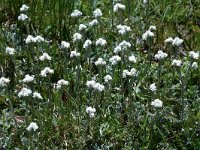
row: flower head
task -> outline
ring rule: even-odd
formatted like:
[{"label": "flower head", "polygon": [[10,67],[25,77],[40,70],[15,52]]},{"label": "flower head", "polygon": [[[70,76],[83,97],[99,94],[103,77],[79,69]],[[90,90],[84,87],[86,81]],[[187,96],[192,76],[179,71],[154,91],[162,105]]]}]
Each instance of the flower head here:
[{"label": "flower head", "polygon": [[14,55],[15,51],[15,49],[14,48],[6,47],[6,53],[8,53],[10,55]]},{"label": "flower head", "polygon": [[172,62],[173,67],[174,66],[181,67],[182,63],[181,60],[176,60],[175,58]]},{"label": "flower head", "polygon": [[23,97],[27,97],[31,95],[32,93],[32,91],[31,90],[26,88],[22,88],[20,92],[19,91],[18,96],[19,98]]},{"label": "flower head", "polygon": [[90,106],[86,108],[86,113],[88,113],[91,118],[94,117],[94,113],[96,112],[96,109],[91,107],[92,106]]},{"label": "flower head", "polygon": [[180,46],[182,44],[183,40],[178,37],[175,37],[175,38],[172,43],[173,46]]},{"label": "flower head", "polygon": [[69,84],[69,82],[63,79],[59,80],[57,83],[57,87],[55,88],[60,89],[62,86],[67,85]]},{"label": "flower head", "polygon": [[36,92],[33,93],[33,98],[42,99],[43,99],[43,98],[40,93]]},{"label": "flower head", "polygon": [[38,125],[34,122],[30,123],[30,124],[26,129],[26,130],[31,131],[31,130],[36,131],[38,129]]},{"label": "flower head", "polygon": [[161,100],[157,99],[155,99],[155,100],[151,102],[151,105],[155,107],[156,108],[162,108],[163,106],[163,102]]},{"label": "flower head", "polygon": [[22,11],[26,11],[30,8],[26,5],[24,3],[20,9],[21,13]]},{"label": "flower head", "polygon": [[43,69],[40,74],[42,77],[45,77],[49,74],[53,74],[54,72],[54,70],[53,70],[48,67],[47,67]]},{"label": "flower head", "polygon": [[105,46],[107,43],[105,39],[101,38],[100,38],[96,40],[96,46],[100,45],[101,46]]},{"label": "flower head", "polygon": [[125,10],[126,6],[122,4],[118,3],[116,3],[113,8],[114,13],[115,12],[118,12],[120,10]]},{"label": "flower head", "polygon": [[71,14],[71,17],[78,17],[82,16],[82,12],[78,10],[74,10]]},{"label": "flower head", "polygon": [[27,20],[28,18],[29,17],[25,14],[21,14],[18,16],[18,20],[23,21]]},{"label": "flower head", "polygon": [[156,83],[154,83],[150,85],[149,89],[154,92],[155,90],[156,92],[157,88],[155,84]]},{"label": "flower head", "polygon": [[161,60],[167,57],[168,55],[169,54],[162,52],[160,49],[155,56],[156,61],[157,60]]},{"label": "flower head", "polygon": [[49,53],[43,53],[43,55],[38,58],[42,61],[48,60],[51,60],[51,57],[47,54]]},{"label": "flower head", "polygon": [[22,81],[25,83],[29,83],[33,81],[34,79],[34,75],[30,76],[28,73],[26,76],[25,74],[25,77]]},{"label": "flower head", "polygon": [[77,57],[75,58],[80,57],[80,53],[75,50],[76,51],[71,51],[70,55],[70,59],[71,58]]},{"label": "flower head", "polygon": [[104,77],[104,81],[107,82],[111,81],[112,79],[113,78],[109,75],[107,75]]},{"label": "flower head", "polygon": [[100,17],[102,16],[102,12],[99,8],[97,9],[94,11],[93,10],[93,15],[95,18]]},{"label": "flower head", "polygon": [[116,65],[117,63],[121,61],[121,57],[119,55],[115,55],[113,56],[108,60],[110,61],[112,65]]},{"label": "flower head", "polygon": [[0,87],[5,87],[10,81],[8,78],[2,77],[0,79]]},{"label": "flower head", "polygon": [[61,44],[61,48],[70,48],[70,43],[65,41],[62,41]]},{"label": "flower head", "polygon": [[105,62],[102,58],[98,58],[98,59],[95,63],[96,66],[101,66],[106,65],[106,60]]},{"label": "flower head", "polygon": [[189,56],[193,59],[197,60],[199,57],[199,53],[198,52],[190,51],[189,54]]},{"label": "flower head", "polygon": [[146,39],[154,37],[154,33],[152,31],[148,30],[142,35],[143,40],[148,40]]}]

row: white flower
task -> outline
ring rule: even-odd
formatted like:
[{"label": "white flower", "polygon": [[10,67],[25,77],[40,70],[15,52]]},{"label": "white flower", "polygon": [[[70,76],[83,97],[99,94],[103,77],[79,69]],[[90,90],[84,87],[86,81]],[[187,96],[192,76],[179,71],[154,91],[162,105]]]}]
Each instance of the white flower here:
[{"label": "white flower", "polygon": [[79,27],[79,31],[81,31],[87,28],[87,26],[83,24],[80,24]]},{"label": "white flower", "polygon": [[20,9],[21,13],[22,11],[26,11],[30,8],[26,5],[24,3]]},{"label": "white flower", "polygon": [[189,56],[193,59],[197,60],[199,57],[199,53],[198,52],[190,51],[189,54]]},{"label": "white flower", "polygon": [[71,17],[78,17],[82,16],[82,12],[78,10],[74,10],[71,14]]},{"label": "white flower", "polygon": [[96,112],[96,109],[91,107],[92,106],[90,106],[86,108],[86,113],[88,113],[91,118],[94,117],[94,113]]},{"label": "white flower", "polygon": [[131,76],[136,76],[137,74],[137,70],[134,68],[133,68],[129,71],[131,72]]},{"label": "white flower", "polygon": [[122,51],[122,48],[120,46],[116,46],[114,49],[114,53],[116,54]]},{"label": "white flower", "polygon": [[151,105],[155,107],[156,108],[162,108],[163,106],[163,102],[161,100],[157,99],[155,99],[155,100],[151,102]]},{"label": "white flower", "polygon": [[29,18],[28,17],[26,14],[21,14],[18,16],[18,20],[24,21]]},{"label": "white flower", "polygon": [[51,57],[47,54],[49,53],[43,53],[43,55],[38,58],[42,61],[48,60],[51,60]]},{"label": "white flower", "polygon": [[123,70],[123,75],[122,73],[123,77],[124,78],[134,76],[138,75],[137,74],[137,70],[134,68],[132,68],[131,71],[125,70]]},{"label": "white flower", "polygon": [[150,85],[149,89],[154,92],[155,90],[156,92],[157,88],[155,84],[156,83],[154,83]]},{"label": "white flower", "polygon": [[43,98],[40,93],[36,92],[33,93],[33,98],[42,99],[43,99]]},{"label": "white flower", "polygon": [[154,37],[154,33],[149,30],[147,30],[142,36],[143,41],[144,40],[147,40],[147,38],[151,38]]},{"label": "white flower", "polygon": [[131,56],[129,56],[129,61],[135,63],[137,62],[135,61],[137,61],[135,56],[133,55]]},{"label": "white flower", "polygon": [[102,16],[102,12],[99,8],[97,9],[94,11],[93,10],[93,15],[95,18],[100,17]]},{"label": "white flower", "polygon": [[49,74],[53,74],[54,72],[54,70],[53,70],[48,67],[47,67],[42,70],[40,75],[43,77],[45,77]]},{"label": "white flower", "polygon": [[197,69],[198,67],[198,66],[197,62],[193,62],[191,67],[194,69]]},{"label": "white flower", "polygon": [[41,36],[39,35],[35,37],[36,42],[41,43],[39,42],[44,42],[44,38]]},{"label": "white flower", "polygon": [[175,46],[180,46],[182,44],[183,40],[177,37],[173,40],[172,45]]},{"label": "white flower", "polygon": [[61,44],[61,48],[70,48],[70,43],[65,41],[62,41]]},{"label": "white flower", "polygon": [[117,55],[112,56],[109,60],[110,61],[112,65],[116,65],[120,60],[121,62],[121,57]]},{"label": "white flower", "polygon": [[122,74],[124,79],[125,78],[128,76],[131,76],[131,72],[130,72],[127,70],[123,70],[123,74]]},{"label": "white flower", "polygon": [[101,66],[106,65],[106,60],[105,62],[102,58],[98,58],[98,59],[95,63],[96,67],[97,66],[103,65]]},{"label": "white flower", "polygon": [[93,19],[90,23],[89,21],[89,25],[90,27],[98,25],[98,20],[97,19]]},{"label": "white flower", "polygon": [[100,92],[104,91],[105,87],[105,86],[97,82],[97,83],[94,84],[93,88],[98,91]]},{"label": "white flower", "polygon": [[19,98],[24,97],[30,96],[32,93],[32,91],[31,90],[26,88],[22,88],[20,92],[19,91],[18,96]]},{"label": "white flower", "polygon": [[59,80],[57,83],[57,87],[55,88],[60,89],[62,86],[67,85],[69,84],[69,82],[63,79]]},{"label": "white flower", "polygon": [[15,49],[14,48],[6,47],[6,53],[8,53],[10,55],[14,55],[15,51]]},{"label": "white flower", "polygon": [[173,43],[173,39],[174,38],[170,37],[168,38],[163,42],[168,43]]},{"label": "white flower", "polygon": [[76,51],[71,51],[70,56],[70,58],[79,57],[80,57],[80,53],[75,50]]},{"label": "white flower", "polygon": [[26,76],[25,74],[25,78],[22,80],[24,83],[28,83],[34,81],[34,75],[30,76],[28,73]]},{"label": "white flower", "polygon": [[131,29],[129,26],[123,25],[122,26],[121,24],[117,26],[118,32],[119,34],[123,35],[132,30]]},{"label": "white flower", "polygon": [[79,33],[75,33],[73,36],[73,41],[75,41],[73,42],[78,41],[82,39],[82,35]]},{"label": "white flower", "polygon": [[153,26],[153,25],[149,27],[149,30],[154,31],[156,30],[156,26]]},{"label": "white flower", "polygon": [[181,60],[176,60],[175,58],[172,62],[172,65],[175,66],[180,67],[182,64]]},{"label": "white flower", "polygon": [[88,41],[87,39],[83,45],[84,50],[85,49],[89,48],[89,47],[92,43],[92,41],[88,39]]},{"label": "white flower", "polygon": [[128,42],[124,40],[125,41],[123,41],[118,45],[120,46],[122,50],[126,50],[126,49],[131,47],[131,46],[130,42]]},{"label": "white flower", "polygon": [[105,46],[107,43],[105,39],[101,38],[100,38],[96,40],[96,46],[100,45],[101,46]]},{"label": "white flower", "polygon": [[111,81],[112,79],[113,78],[109,75],[107,75],[104,77],[104,81],[107,82]]},{"label": "white flower", "polygon": [[155,56],[156,61],[157,60],[161,60],[167,57],[168,55],[169,54],[162,52],[160,49]]},{"label": "white flower", "polygon": [[125,8],[125,5],[118,3],[116,3],[113,8],[114,13],[115,12],[118,12],[120,10],[125,10],[126,6]]},{"label": "white flower", "polygon": [[143,0],[143,4],[146,5],[148,2],[148,0]]},{"label": "white flower", "polygon": [[26,44],[33,42],[34,42],[35,44],[36,40],[32,35],[28,35],[25,41],[26,41]]},{"label": "white flower", "polygon": [[8,78],[2,77],[0,79],[0,87],[5,87],[10,81]]},{"label": "white flower", "polygon": [[89,88],[93,88],[96,82],[97,81],[91,80],[86,82],[86,86]]},{"label": "white flower", "polygon": [[26,129],[26,130],[31,131],[31,130],[36,131],[38,129],[38,125],[34,122],[30,123],[30,124]]}]

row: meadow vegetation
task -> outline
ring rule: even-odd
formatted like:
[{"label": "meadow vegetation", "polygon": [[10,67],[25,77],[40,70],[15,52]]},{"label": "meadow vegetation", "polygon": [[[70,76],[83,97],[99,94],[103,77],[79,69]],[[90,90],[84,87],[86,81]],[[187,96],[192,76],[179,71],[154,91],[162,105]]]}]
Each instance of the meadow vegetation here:
[{"label": "meadow vegetation", "polygon": [[199,59],[200,43],[200,0],[42,0],[0,0],[0,114],[0,149],[12,149],[16,150],[27,149],[50,149],[54,150],[58,149],[81,150],[87,149],[92,150],[157,150],[185,149],[198,150],[200,146],[200,63]]}]

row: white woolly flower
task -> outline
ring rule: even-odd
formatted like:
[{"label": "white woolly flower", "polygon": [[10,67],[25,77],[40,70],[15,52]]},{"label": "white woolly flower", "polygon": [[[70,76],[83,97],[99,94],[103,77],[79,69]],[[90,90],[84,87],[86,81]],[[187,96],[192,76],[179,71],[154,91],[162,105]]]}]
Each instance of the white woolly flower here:
[{"label": "white woolly flower", "polygon": [[101,46],[105,46],[107,43],[105,39],[101,38],[100,38],[96,40],[96,46],[100,45]]},{"label": "white woolly flower", "polygon": [[152,85],[151,83],[149,89],[154,92],[155,90],[156,92],[157,88],[155,84],[154,82]]},{"label": "white woolly flower", "polygon": [[93,15],[95,18],[100,17],[102,16],[102,12],[99,8],[97,9],[94,11],[93,10]]},{"label": "white woolly flower", "polygon": [[25,83],[29,83],[33,81],[34,81],[34,75],[30,76],[28,73],[26,76],[25,74],[25,77],[22,81]]},{"label": "white woolly flower", "polygon": [[198,67],[198,66],[197,62],[193,62],[191,67],[194,69],[197,69]]},{"label": "white woolly flower", "polygon": [[93,19],[90,23],[89,21],[89,25],[90,27],[98,25],[98,23],[99,23],[97,19]]},{"label": "white woolly flower", "polygon": [[82,35],[79,33],[75,33],[73,36],[73,41],[75,41],[73,42],[78,41],[82,39]]},{"label": "white woolly flower", "polygon": [[116,65],[117,63],[121,61],[121,57],[117,55],[112,56],[109,60],[110,61],[112,65]]},{"label": "white woolly flower", "polygon": [[118,3],[116,3],[113,8],[114,13],[115,12],[118,12],[120,10],[125,10],[126,6],[122,4]]},{"label": "white woolly flower", "polygon": [[175,38],[172,43],[173,46],[180,46],[182,44],[183,40],[178,37],[175,37]]},{"label": "white woolly flower", "polygon": [[37,124],[34,122],[30,123],[30,124],[26,129],[26,130],[31,131],[33,131],[31,130],[35,131],[39,128]]},{"label": "white woolly flower", "polygon": [[107,75],[104,77],[104,81],[107,82],[111,81],[112,79],[113,78],[109,75]]},{"label": "white woolly flower", "polygon": [[89,48],[89,47],[92,43],[92,41],[88,39],[88,41],[87,39],[83,45],[84,50],[85,49]]},{"label": "white woolly flower", "polygon": [[145,40],[147,40],[147,38],[151,38],[154,37],[154,33],[152,31],[148,30],[142,35],[142,39]]},{"label": "white woolly flower", "polygon": [[65,41],[62,41],[61,44],[61,48],[70,48],[70,43]]},{"label": "white woolly flower", "polygon": [[40,74],[42,77],[45,77],[49,74],[53,74],[54,72],[54,70],[53,70],[48,67],[47,67],[43,69]]},{"label": "white woolly flower", "polygon": [[58,81],[57,84],[56,88],[59,89],[63,86],[65,85],[69,85],[69,82],[63,79],[62,79]]},{"label": "white woolly flower", "polygon": [[157,99],[155,99],[155,100],[151,102],[151,105],[156,108],[162,108],[163,106],[163,102],[161,100]]},{"label": "white woolly flower", "polygon": [[89,88],[93,88],[96,82],[95,80],[91,80],[86,82],[86,86]]},{"label": "white woolly flower", "polygon": [[81,31],[87,28],[87,26],[83,24],[80,24],[79,27],[79,31]]},{"label": "white woolly flower", "polygon": [[129,71],[131,72],[131,76],[136,76],[137,74],[137,70],[134,68],[133,68]]},{"label": "white woolly flower", "polygon": [[39,99],[43,99],[43,98],[40,93],[36,92],[34,92],[32,97],[35,98]]},{"label": "white woolly flower", "polygon": [[93,88],[98,91],[100,92],[104,91],[105,87],[105,86],[97,82],[97,83],[94,84]]},{"label": "white woolly flower", "polygon": [[172,62],[172,65],[175,66],[180,67],[182,64],[181,60],[176,60],[175,58]]},{"label": "white woolly flower", "polygon": [[24,3],[20,9],[21,13],[23,10],[24,12],[28,10],[30,8],[26,5]]},{"label": "white woolly flower", "polygon": [[71,17],[78,17],[82,16],[82,12],[78,10],[74,10],[71,14]]},{"label": "white woolly flower", "polygon": [[126,50],[126,49],[131,47],[131,46],[130,42],[128,42],[124,40],[125,41],[123,41],[118,45],[120,46],[122,50]]},{"label": "white woolly flower", "polygon": [[131,56],[129,56],[129,61],[135,63],[136,63],[137,60],[135,56],[133,55]]},{"label": "white woolly flower", "polygon": [[131,29],[129,26],[123,25],[122,26],[121,24],[117,26],[118,32],[119,34],[123,35],[132,30]]},{"label": "white woolly flower", "polygon": [[39,42],[44,42],[44,38],[41,36],[39,35],[35,37],[36,42],[41,43]]},{"label": "white woolly flower", "polygon": [[49,53],[43,53],[43,55],[38,58],[42,61],[48,60],[51,60],[51,57],[47,54]]},{"label": "white woolly flower", "polygon": [[20,92],[19,91],[18,96],[19,98],[23,97],[27,97],[31,95],[32,93],[32,91],[31,90],[26,88],[22,88]]},{"label": "white woolly flower", "polygon": [[0,79],[0,87],[5,87],[10,81],[8,78],[2,77]]},{"label": "white woolly flower", "polygon": [[143,0],[143,4],[146,5],[148,2],[148,0]]},{"label": "white woolly flower", "polygon": [[33,42],[34,42],[35,44],[36,40],[32,35],[28,35],[25,41],[26,41],[26,44]]},{"label": "white woolly flower", "polygon": [[149,28],[149,30],[154,31],[156,30],[156,26],[151,25]]},{"label": "white woolly flower", "polygon": [[100,66],[103,65],[101,66],[106,65],[106,60],[105,62],[102,58],[98,58],[98,59],[95,63],[96,66]]},{"label": "white woolly flower", "polygon": [[14,55],[15,51],[15,49],[14,48],[6,47],[6,53],[8,53],[10,55]]},{"label": "white woolly flower", "polygon": [[70,58],[79,57],[80,57],[80,53],[75,50],[76,51],[71,51],[70,56]]},{"label": "white woolly flower", "polygon": [[91,118],[94,117],[94,113],[96,112],[96,109],[91,107],[92,106],[90,106],[86,108],[86,113],[88,113]]},{"label": "white woolly flower", "polygon": [[190,51],[189,54],[189,56],[193,59],[197,60],[199,57],[199,53],[198,52]]},{"label": "white woolly flower", "polygon": [[131,71],[125,70],[123,70],[123,74],[122,72],[123,78],[134,76],[138,75],[137,74],[137,70],[134,68],[132,68]]},{"label": "white woolly flower", "polygon": [[168,38],[163,42],[168,43],[173,43],[173,39],[174,38],[170,37]]},{"label": "white woolly flower", "polygon": [[23,21],[27,20],[28,18],[29,17],[25,14],[21,14],[18,16],[18,20]]},{"label": "white woolly flower", "polygon": [[169,54],[162,52],[160,49],[155,56],[156,61],[157,60],[161,60],[167,57],[168,55]]},{"label": "white woolly flower", "polygon": [[122,48],[120,46],[116,46],[114,49],[114,53],[116,54],[122,51]]}]

